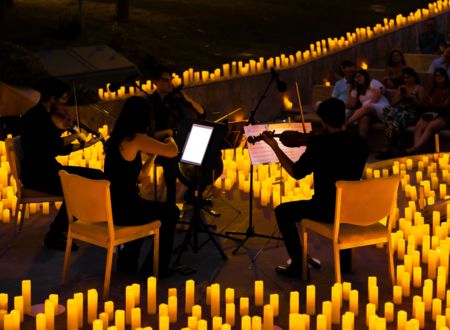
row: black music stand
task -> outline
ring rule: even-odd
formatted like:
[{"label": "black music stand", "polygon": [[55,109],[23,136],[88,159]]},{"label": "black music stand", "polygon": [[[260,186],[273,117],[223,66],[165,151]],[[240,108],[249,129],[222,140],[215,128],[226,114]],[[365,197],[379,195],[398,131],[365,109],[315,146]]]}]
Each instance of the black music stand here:
[{"label": "black music stand", "polygon": [[[193,208],[193,213],[189,223],[189,227],[179,249],[177,257],[174,264],[178,265],[182,255],[189,245],[196,254],[210,239],[215,247],[225,261],[227,257],[220,245],[216,240],[215,236],[230,238],[225,235],[209,231],[209,225],[204,222],[199,198],[201,181],[200,178],[201,172],[200,167],[214,160],[214,150],[220,149],[219,146],[224,137],[225,131],[224,125],[198,120],[194,120],[186,139],[180,161],[195,166],[194,176],[195,188],[195,194]],[[207,240],[200,244],[199,243],[198,233],[205,233],[209,236]]]}]

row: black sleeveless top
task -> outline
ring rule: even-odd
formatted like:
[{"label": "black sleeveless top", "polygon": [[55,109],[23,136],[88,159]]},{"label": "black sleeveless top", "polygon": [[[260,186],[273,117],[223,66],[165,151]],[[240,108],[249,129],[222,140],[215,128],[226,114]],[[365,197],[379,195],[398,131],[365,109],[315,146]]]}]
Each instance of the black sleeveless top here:
[{"label": "black sleeveless top", "polygon": [[118,147],[110,147],[106,151],[104,168],[105,178],[111,182],[111,187],[110,187],[112,203],[113,213],[117,211],[126,211],[122,208],[132,206],[134,201],[139,198],[138,177],[142,167],[142,162],[140,153],[138,152],[134,160],[128,161],[123,158]]}]

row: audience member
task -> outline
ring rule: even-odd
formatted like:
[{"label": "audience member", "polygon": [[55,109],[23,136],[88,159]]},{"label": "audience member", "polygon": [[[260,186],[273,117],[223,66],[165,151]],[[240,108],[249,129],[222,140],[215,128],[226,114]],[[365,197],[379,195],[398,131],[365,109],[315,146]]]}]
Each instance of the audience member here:
[{"label": "audience member", "polygon": [[379,158],[391,158],[393,153],[403,152],[405,147],[405,131],[406,127],[414,125],[419,118],[420,112],[419,108],[423,103],[425,94],[424,89],[420,84],[420,79],[418,75],[413,69],[408,67],[403,70],[403,82],[397,90],[391,102],[391,106],[386,107],[384,111],[385,133],[387,141],[387,150],[380,155]]},{"label": "audience member", "polygon": [[437,68],[442,68],[446,71],[448,76],[450,73],[450,45],[447,45],[441,56],[434,60],[430,66],[428,70],[428,73],[433,74]]},{"label": "audience member", "polygon": [[383,83],[387,89],[391,89],[393,90],[397,89],[402,82],[403,69],[407,66],[406,65],[403,53],[399,49],[395,49],[390,52],[390,54],[387,62],[387,66],[385,72],[385,78],[383,79]]},{"label": "audience member", "polygon": [[450,114],[449,110],[450,102],[450,81],[446,71],[442,67],[435,70],[433,77],[433,85],[429,92],[426,95],[423,108],[426,112],[420,118],[416,125],[414,133],[414,146],[407,150],[408,153],[415,153],[419,151],[435,133],[449,126],[450,124]]},{"label": "audience member", "polygon": [[433,17],[426,19],[425,26],[425,30],[419,36],[419,48],[421,53],[426,54],[438,54],[440,49],[439,48],[440,44],[446,43],[446,39],[443,33],[437,31],[436,23],[436,19]]},{"label": "audience member", "polygon": [[374,119],[383,121],[383,108],[389,105],[389,102],[383,94],[384,92],[384,85],[377,80],[371,79],[369,73],[365,70],[360,69],[355,76],[356,86],[350,91],[348,104],[351,109],[356,109],[347,122],[348,125],[358,122],[359,128],[359,134],[365,138],[367,138],[369,129],[370,122]]},{"label": "audience member", "polygon": [[341,64],[339,68],[339,72],[343,79],[338,80],[335,84],[335,86],[332,92],[332,97],[339,99],[347,105],[349,94],[351,87],[355,85],[354,77],[355,78],[356,67],[354,62],[348,60],[344,60]]}]

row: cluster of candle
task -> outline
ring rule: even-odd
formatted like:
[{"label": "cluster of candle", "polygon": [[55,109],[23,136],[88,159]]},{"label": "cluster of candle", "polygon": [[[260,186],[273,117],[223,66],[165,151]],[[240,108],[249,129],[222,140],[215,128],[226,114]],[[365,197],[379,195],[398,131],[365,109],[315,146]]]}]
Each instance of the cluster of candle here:
[{"label": "cluster of candle", "polygon": [[[430,16],[439,14],[449,9],[449,0],[439,1],[433,3],[429,3],[427,8],[418,9],[414,12],[412,12],[406,17],[400,14],[393,19],[384,18],[382,23],[376,24],[373,28],[369,26],[365,27],[356,28],[354,32],[347,32],[345,36],[323,39],[310,44],[309,49],[303,51],[298,51],[293,54],[282,54],[267,59],[260,57],[256,60],[252,59],[245,63],[242,61],[233,61],[230,63],[226,63],[212,71],[195,71],[192,67],[183,72],[181,77],[174,75],[174,85],[176,86],[182,83],[187,86],[194,84],[199,84],[227,79],[235,77],[240,77],[263,72],[273,67],[278,68],[286,68],[296,66],[328,54],[332,52],[341,50],[385,33],[391,32],[395,30],[411,24],[415,24]],[[100,98],[104,100],[109,100],[139,93],[133,86],[128,88],[128,93],[124,86],[116,92],[109,92],[108,87],[109,83],[105,89],[101,88],[98,91]],[[149,92],[154,91],[151,81],[147,79],[146,83],[141,85],[139,81],[135,81],[144,91]]]},{"label": "cluster of candle", "polygon": [[[280,203],[308,199],[312,197],[313,191],[312,187],[313,179],[311,174],[300,180],[293,179],[287,172],[283,170],[279,164],[271,164],[269,165],[258,165],[253,167],[253,197],[260,201],[261,206],[267,206],[271,205],[276,208]],[[248,149],[239,148],[233,149],[228,149],[223,151],[223,160],[224,168],[223,175],[216,180],[214,184],[216,188],[220,189],[224,188],[226,191],[230,191],[236,183],[240,191],[246,193],[250,193],[250,159]]]}]

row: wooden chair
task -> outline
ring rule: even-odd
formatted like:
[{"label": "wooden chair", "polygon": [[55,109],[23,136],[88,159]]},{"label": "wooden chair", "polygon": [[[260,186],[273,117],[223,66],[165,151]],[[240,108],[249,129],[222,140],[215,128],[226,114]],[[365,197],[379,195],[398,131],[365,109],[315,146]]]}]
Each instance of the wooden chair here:
[{"label": "wooden chair", "polygon": [[[7,156],[10,166],[12,175],[16,183],[17,191],[17,199],[16,210],[14,218],[15,227],[19,221],[20,225],[18,231],[21,231],[23,227],[24,217],[27,204],[33,203],[52,202],[56,202],[63,201],[63,196],[59,195],[54,195],[39,191],[25,188],[21,180],[21,161],[23,158],[23,151],[21,143],[21,136],[15,136],[15,137],[6,139],[5,143]],[[21,209],[21,216],[18,220],[18,214]]]},{"label": "wooden chair", "polygon": [[[389,257],[389,271],[392,283],[394,283],[394,274],[393,251],[391,244],[391,227],[394,220],[399,180],[399,176],[391,176],[382,178],[359,181],[337,181],[336,186],[336,203],[334,224],[323,223],[307,219],[301,221],[300,230],[303,243],[303,279],[307,279],[307,231],[313,231],[333,241],[333,250],[336,282],[341,282],[340,257],[340,250],[383,243],[387,243],[387,249]],[[379,222],[387,218],[386,226]]]},{"label": "wooden chair", "polygon": [[67,210],[69,221],[69,227],[64,262],[62,283],[66,283],[70,262],[72,240],[77,239],[107,249],[107,253],[103,297],[105,300],[109,295],[113,252],[115,246],[148,236],[154,235],[154,246],[153,267],[154,275],[158,276],[159,254],[159,230],[161,223],[157,220],[147,224],[135,226],[114,226],[113,221],[110,193],[110,182],[106,180],[94,180],[86,178],[61,170],[59,173],[61,179]]}]

